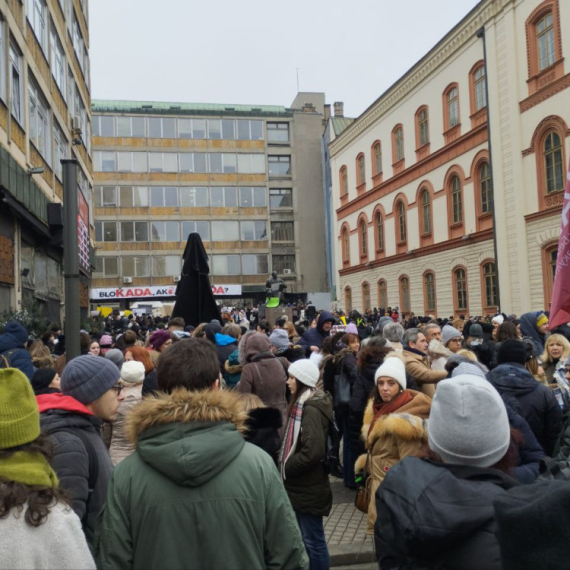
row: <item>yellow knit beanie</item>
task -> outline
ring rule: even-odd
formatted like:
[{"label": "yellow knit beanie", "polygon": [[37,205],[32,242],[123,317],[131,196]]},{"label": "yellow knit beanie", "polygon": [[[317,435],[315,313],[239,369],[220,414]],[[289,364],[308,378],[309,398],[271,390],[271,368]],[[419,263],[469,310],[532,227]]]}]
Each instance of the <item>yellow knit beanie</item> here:
[{"label": "yellow knit beanie", "polygon": [[13,368],[0,369],[0,449],[6,449],[32,442],[40,435],[39,411],[36,399],[29,380],[21,371]]},{"label": "yellow knit beanie", "polygon": [[544,313],[540,313],[537,315],[536,322],[536,327],[538,328],[542,326],[543,325],[548,323],[548,318]]}]

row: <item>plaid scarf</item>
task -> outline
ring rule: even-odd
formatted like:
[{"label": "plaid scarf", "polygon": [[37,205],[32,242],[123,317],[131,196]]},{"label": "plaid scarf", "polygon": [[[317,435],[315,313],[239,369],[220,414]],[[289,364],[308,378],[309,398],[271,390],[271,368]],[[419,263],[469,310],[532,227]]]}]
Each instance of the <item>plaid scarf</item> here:
[{"label": "plaid scarf", "polygon": [[301,428],[301,423],[303,411],[304,403],[316,392],[316,388],[311,388],[304,391],[295,404],[288,421],[279,459],[280,466],[280,470],[283,480],[286,480],[285,471],[285,465],[287,461],[294,452],[297,444]]}]

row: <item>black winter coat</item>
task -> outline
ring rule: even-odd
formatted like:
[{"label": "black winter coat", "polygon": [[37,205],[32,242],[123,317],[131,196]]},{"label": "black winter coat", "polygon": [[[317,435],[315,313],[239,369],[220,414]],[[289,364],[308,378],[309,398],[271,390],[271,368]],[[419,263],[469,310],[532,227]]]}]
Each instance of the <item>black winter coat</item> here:
[{"label": "black winter coat", "polygon": [[249,411],[249,416],[246,421],[247,431],[244,435],[246,441],[253,444],[262,449],[269,454],[277,465],[281,440],[279,431],[282,426],[282,416],[281,411],[274,408],[257,408]]},{"label": "black winter coat", "polygon": [[330,322],[334,324],[335,320],[334,316],[330,313],[324,310],[320,315],[318,319],[316,328],[310,328],[305,331],[297,343],[300,346],[304,348],[306,356],[309,357],[311,353],[310,346],[317,346],[320,350],[323,340],[331,334],[328,332],[324,332],[322,327],[326,322]]},{"label": "black winter coat", "polygon": [[[344,375],[350,384],[352,394],[354,384],[358,376],[358,372],[357,359],[355,353],[349,349],[342,349],[334,358],[334,375]],[[348,404],[346,405],[334,410],[336,418],[347,417],[349,410]],[[331,394],[334,402],[334,377]]]},{"label": "black winter coat", "polygon": [[538,383],[528,371],[522,365],[513,363],[499,365],[487,375],[488,379],[512,408],[526,420],[546,454],[551,456],[561,431],[562,423],[562,412],[552,391],[546,386]]},{"label": "black winter coat", "polygon": [[328,516],[332,506],[332,492],[328,475],[324,467],[323,461],[326,451],[326,446],[329,424],[333,417],[332,408],[332,395],[321,390],[318,391],[304,403],[301,424],[301,429],[296,449],[285,464],[285,476],[284,485],[294,510],[300,513],[311,514],[317,516]]},{"label": "black winter coat", "polygon": [[516,481],[498,470],[438,463],[413,457],[407,457],[389,471],[376,494],[377,520],[375,526],[376,551],[382,570],[399,569],[444,570],[501,570],[500,548],[496,537],[496,527],[493,504],[495,498],[506,494],[507,490],[518,485]]},{"label": "black winter coat", "polygon": [[157,370],[155,367],[152,371],[145,375],[144,382],[143,380],[142,395],[143,397],[148,394],[151,394],[159,391],[158,382]]}]

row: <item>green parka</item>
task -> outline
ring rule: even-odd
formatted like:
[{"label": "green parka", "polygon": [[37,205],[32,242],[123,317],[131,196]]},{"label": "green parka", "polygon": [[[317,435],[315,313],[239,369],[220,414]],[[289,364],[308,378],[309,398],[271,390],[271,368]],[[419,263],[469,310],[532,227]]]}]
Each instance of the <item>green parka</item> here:
[{"label": "green parka", "polygon": [[326,446],[329,424],[333,416],[333,408],[332,397],[330,393],[319,390],[304,403],[301,421],[301,430],[296,449],[285,465],[285,478],[284,483],[293,508],[296,512],[321,516],[328,516],[332,506],[332,492],[328,475],[324,468],[323,461],[326,451]]},{"label": "green parka", "polygon": [[246,416],[236,393],[224,391],[191,392],[179,390],[172,394],[146,399],[132,411],[127,420],[127,435],[136,445],[136,451],[117,466],[109,485],[106,505],[100,516],[95,541],[95,556],[99,570],[136,568],[168,570],[181,569],[309,569],[308,560],[297,523],[278,473],[269,455],[252,444],[246,443],[241,434]]}]

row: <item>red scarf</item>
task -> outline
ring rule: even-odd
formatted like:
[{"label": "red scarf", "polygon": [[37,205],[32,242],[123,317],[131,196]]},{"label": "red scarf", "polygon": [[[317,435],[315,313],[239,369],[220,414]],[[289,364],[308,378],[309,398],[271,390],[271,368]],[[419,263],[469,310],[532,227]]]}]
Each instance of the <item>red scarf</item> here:
[{"label": "red scarf", "polygon": [[385,403],[373,404],[374,418],[370,426],[368,434],[370,433],[377,420],[383,415],[387,415],[396,411],[413,400],[413,396],[408,390],[404,390],[389,402]]}]

